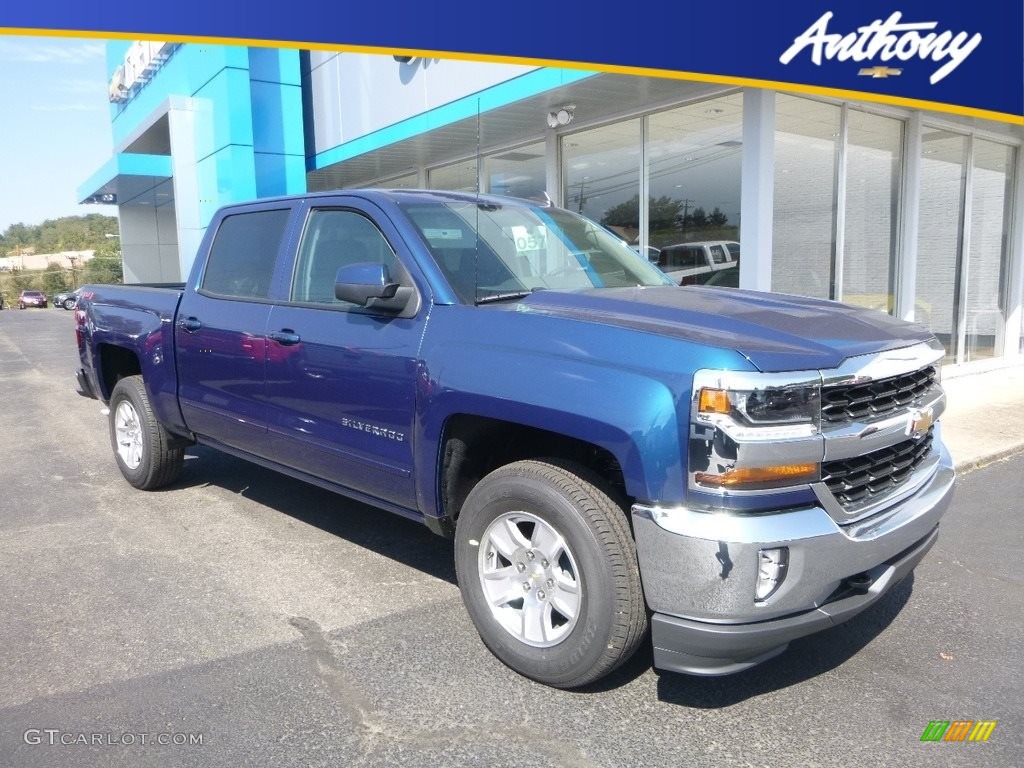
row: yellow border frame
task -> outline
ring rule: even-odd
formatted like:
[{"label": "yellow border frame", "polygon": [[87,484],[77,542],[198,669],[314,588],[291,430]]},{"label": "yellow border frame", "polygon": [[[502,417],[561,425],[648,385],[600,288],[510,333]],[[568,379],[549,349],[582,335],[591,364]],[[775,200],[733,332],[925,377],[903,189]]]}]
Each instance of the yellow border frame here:
[{"label": "yellow border frame", "polygon": [[438,51],[425,49],[389,48],[384,47],[190,35],[162,35],[151,31],[146,33],[52,30],[0,27],[0,35],[133,40],[158,39],[186,43],[206,43],[263,47],[337,51],[343,52],[409,56],[599,71],[607,73],[657,77],[738,86],[765,88],[844,99],[854,99],[910,108],[923,109],[1002,122],[1024,126],[1024,116],[924,100],[852,90],[752,78],[745,78],[652,68],[550,59]]}]

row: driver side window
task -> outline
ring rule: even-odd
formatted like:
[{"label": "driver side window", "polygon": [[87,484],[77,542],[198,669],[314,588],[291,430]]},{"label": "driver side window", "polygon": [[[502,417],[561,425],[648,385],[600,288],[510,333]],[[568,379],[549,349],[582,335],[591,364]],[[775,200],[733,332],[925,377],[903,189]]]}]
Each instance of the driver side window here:
[{"label": "driver side window", "polygon": [[323,304],[341,306],[355,306],[335,298],[335,278],[339,268],[356,263],[378,263],[386,265],[393,277],[397,277],[398,269],[395,254],[379,229],[365,216],[350,210],[325,209],[312,211],[303,235],[293,279],[290,297],[293,302]]}]

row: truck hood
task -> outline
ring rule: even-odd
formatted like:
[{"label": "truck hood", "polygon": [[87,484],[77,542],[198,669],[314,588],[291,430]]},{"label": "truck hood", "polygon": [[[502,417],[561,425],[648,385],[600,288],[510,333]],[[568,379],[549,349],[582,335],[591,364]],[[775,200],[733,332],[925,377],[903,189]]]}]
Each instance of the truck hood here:
[{"label": "truck hood", "polygon": [[827,301],[792,296],[722,288],[657,286],[590,290],[578,292],[539,291],[521,300],[516,309],[627,328],[684,339],[698,344],[736,350],[760,370],[766,372],[835,368],[850,357],[905,347],[932,338],[932,334],[923,327],[901,321],[880,312]]}]

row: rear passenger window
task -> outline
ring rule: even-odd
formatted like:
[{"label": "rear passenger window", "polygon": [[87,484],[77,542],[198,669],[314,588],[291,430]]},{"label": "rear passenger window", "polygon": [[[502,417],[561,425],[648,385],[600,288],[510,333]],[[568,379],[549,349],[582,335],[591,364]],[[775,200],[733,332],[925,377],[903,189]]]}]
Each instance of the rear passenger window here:
[{"label": "rear passenger window", "polygon": [[340,267],[360,263],[379,263],[388,267],[392,279],[399,281],[402,271],[390,246],[375,224],[361,214],[348,210],[313,210],[302,239],[291,292],[291,300],[295,302],[329,304],[349,307],[354,306],[335,298],[335,278]]},{"label": "rear passenger window", "polygon": [[678,246],[669,246],[662,250],[662,260],[665,266],[679,268],[692,268],[704,266],[704,254],[702,248],[689,246],[680,245]]},{"label": "rear passenger window", "polygon": [[290,211],[283,209],[260,211],[230,215],[222,221],[214,239],[205,271],[201,288],[211,293],[230,297],[263,299],[268,297],[276,260],[286,226]]}]

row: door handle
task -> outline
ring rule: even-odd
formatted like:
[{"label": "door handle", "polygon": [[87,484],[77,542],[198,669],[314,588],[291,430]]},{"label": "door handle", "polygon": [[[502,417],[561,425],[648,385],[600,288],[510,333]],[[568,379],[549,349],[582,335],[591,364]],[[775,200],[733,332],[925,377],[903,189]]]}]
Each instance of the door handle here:
[{"label": "door handle", "polygon": [[297,344],[301,341],[301,337],[296,333],[288,329],[285,329],[269,333],[269,338],[272,340],[277,342],[282,345],[287,346]]},{"label": "door handle", "polygon": [[181,329],[189,333],[193,333],[202,327],[202,323],[195,317],[190,317],[179,320],[178,325]]}]

